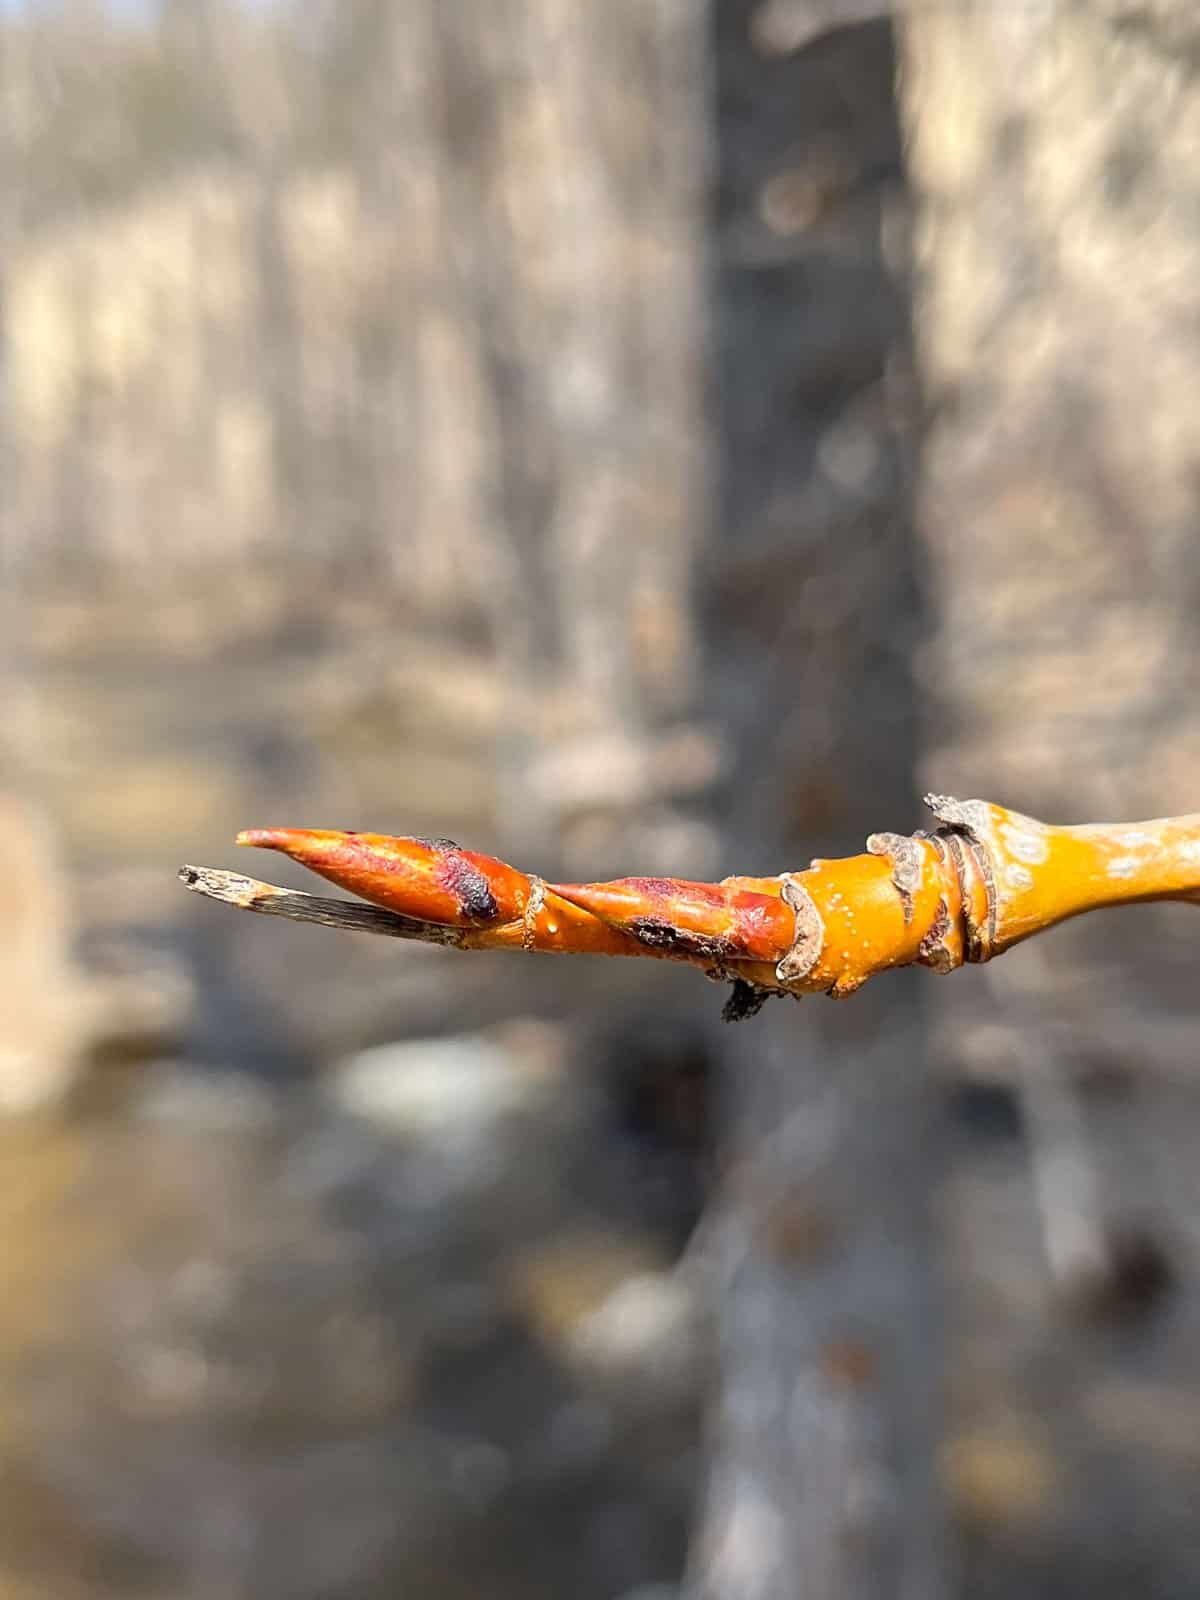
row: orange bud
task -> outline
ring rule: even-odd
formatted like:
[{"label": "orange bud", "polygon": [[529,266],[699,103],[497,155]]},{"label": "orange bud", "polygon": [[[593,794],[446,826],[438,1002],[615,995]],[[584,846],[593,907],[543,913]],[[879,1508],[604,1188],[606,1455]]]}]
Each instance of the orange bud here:
[{"label": "orange bud", "polygon": [[372,903],[416,919],[454,927],[476,927],[521,920],[528,897],[528,879],[504,863],[477,852],[462,850],[450,840],[394,837],[380,834],[289,828],[246,830],[238,834],[236,843],[280,851],[330,881]]},{"label": "orange bud", "polygon": [[777,962],[792,940],[795,916],[778,896],[727,885],[658,878],[628,878],[607,883],[551,885],[554,893],[635,938],[645,946],[682,957],[721,963],[733,961]]}]

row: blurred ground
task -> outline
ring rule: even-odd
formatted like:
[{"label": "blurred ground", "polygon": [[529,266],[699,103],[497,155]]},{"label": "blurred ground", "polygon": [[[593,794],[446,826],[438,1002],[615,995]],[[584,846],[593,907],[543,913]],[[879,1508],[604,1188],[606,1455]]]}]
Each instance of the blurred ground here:
[{"label": "blurred ground", "polygon": [[[95,1596],[206,1594],[620,1594],[678,1571],[695,1473],[701,1371],[693,1292],[671,1269],[698,1211],[705,1074],[703,1045],[675,990],[631,970],[479,960],[419,947],[408,962],[370,938],[326,939],[289,926],[264,939],[257,923],[193,901],[173,878],[181,857],[230,860],[229,831],[245,815],[346,816],[477,840],[495,830],[487,669],[467,656],[395,658],[359,718],[320,710],[351,698],[363,676],[338,640],[241,640],[182,659],[169,624],[164,645],[123,637],[119,609],[89,608],[87,632],[47,645],[31,681],[38,735],[25,780],[42,805],[8,806],[5,884],[18,888],[1,957],[9,1003],[1,1067],[16,1115],[2,1133],[9,1205],[0,1363],[5,1405],[0,1593]],[[434,1036],[374,1065],[364,1046],[410,1035]],[[632,1011],[643,1021],[628,1039],[602,1017]]]}]

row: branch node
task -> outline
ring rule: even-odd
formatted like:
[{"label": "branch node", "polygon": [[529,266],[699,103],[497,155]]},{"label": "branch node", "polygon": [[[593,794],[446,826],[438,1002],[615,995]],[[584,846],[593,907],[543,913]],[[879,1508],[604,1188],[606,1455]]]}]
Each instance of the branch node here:
[{"label": "branch node", "polygon": [[[943,825],[938,834],[948,843],[961,891],[967,962],[984,963],[995,953],[998,913],[998,897],[993,852],[989,839],[993,823],[991,806],[980,800],[960,801],[949,795],[927,794],[924,801]],[[982,883],[986,908],[982,924],[973,909],[973,878]]]}]

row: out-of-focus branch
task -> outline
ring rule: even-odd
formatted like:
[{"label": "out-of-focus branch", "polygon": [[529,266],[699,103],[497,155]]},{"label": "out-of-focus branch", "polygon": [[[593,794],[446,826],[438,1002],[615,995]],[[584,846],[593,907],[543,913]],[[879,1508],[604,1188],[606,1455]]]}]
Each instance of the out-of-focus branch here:
[{"label": "out-of-focus branch", "polygon": [[729,877],[716,884],[659,878],[628,878],[606,883],[550,884],[486,855],[462,849],[451,841],[287,828],[246,831],[237,842],[282,851],[370,904],[316,898],[214,869],[185,867],[180,874],[189,888],[243,909],[467,949],[500,948],[653,957],[687,962],[735,986],[727,1017],[748,1016],[770,993],[849,995],[877,972],[913,963],[941,972],[983,961],[1068,918],[1103,907],[1157,899],[1200,900],[1200,814],[1124,825],[1051,826],[985,801],[928,796],[938,827],[932,832],[873,834],[861,856],[814,861],[804,870],[763,878]]}]

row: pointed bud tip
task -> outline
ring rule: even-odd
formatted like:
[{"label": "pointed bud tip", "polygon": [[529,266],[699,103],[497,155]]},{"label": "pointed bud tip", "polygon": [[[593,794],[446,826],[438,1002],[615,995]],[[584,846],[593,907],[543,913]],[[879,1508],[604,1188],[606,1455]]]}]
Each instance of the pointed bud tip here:
[{"label": "pointed bud tip", "polygon": [[278,844],[278,835],[281,830],[261,828],[254,828],[241,830],[236,834],[234,842],[236,846],[244,846],[266,848],[276,848]]}]

